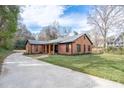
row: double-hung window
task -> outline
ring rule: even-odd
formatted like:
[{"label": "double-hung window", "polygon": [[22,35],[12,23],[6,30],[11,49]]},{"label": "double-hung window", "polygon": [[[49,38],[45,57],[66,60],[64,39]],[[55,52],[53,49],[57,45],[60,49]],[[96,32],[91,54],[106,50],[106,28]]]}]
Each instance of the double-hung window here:
[{"label": "double-hung window", "polygon": [[77,44],[77,52],[81,52],[81,45],[79,44]]}]

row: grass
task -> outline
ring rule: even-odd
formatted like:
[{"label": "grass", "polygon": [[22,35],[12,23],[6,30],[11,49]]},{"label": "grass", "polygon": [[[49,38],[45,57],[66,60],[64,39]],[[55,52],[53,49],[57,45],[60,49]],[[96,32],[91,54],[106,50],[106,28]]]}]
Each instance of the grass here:
[{"label": "grass", "polygon": [[[36,59],[45,58],[43,57],[48,57],[48,55],[43,54],[45,55],[37,54],[31,54],[29,55],[30,54],[26,55],[26,56]],[[25,54],[24,53],[24,55],[25,55]]]},{"label": "grass", "polygon": [[13,52],[11,50],[7,50],[2,48],[0,48],[0,71],[1,73],[2,64],[5,58],[6,57],[11,53]]},{"label": "grass", "polygon": [[0,63],[3,63],[4,58],[10,53],[10,50],[6,50],[2,48],[0,48]]},{"label": "grass", "polygon": [[13,52],[11,50],[7,50],[2,48],[0,48],[0,64],[4,62],[3,61],[5,58],[6,57]]},{"label": "grass", "polygon": [[120,55],[108,54],[100,54],[98,55],[91,54],[87,55],[84,55],[72,56],[56,55],[52,55],[48,57],[44,58],[41,59],[41,58],[38,60],[42,60],[47,62],[53,64],[65,67],[78,71],[86,73],[97,76],[107,79],[108,79],[122,83],[124,83],[124,55]]}]

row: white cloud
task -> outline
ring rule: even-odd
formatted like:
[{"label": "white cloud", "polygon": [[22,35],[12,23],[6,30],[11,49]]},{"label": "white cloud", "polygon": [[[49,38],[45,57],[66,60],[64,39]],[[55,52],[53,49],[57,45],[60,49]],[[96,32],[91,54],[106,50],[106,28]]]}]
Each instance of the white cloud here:
[{"label": "white cloud", "polygon": [[44,26],[46,26],[50,24],[54,21],[56,20],[58,21],[60,25],[65,26],[69,26],[73,28],[73,30],[79,31],[84,30],[89,30],[90,26],[87,25],[87,20],[86,15],[82,14],[77,13],[79,14],[71,13],[73,14],[64,15],[64,10],[66,10],[66,7],[64,6],[27,6],[23,8],[23,13],[21,13],[21,15],[23,19],[23,23],[26,24],[27,27],[31,30],[33,30],[29,28],[33,25],[37,25],[41,27],[42,28]]},{"label": "white cloud", "polygon": [[91,25],[90,27],[87,23],[87,15],[85,14],[70,14],[72,15],[67,15],[69,16],[65,18],[67,19],[63,20],[63,22],[67,20],[69,21],[67,23],[73,27],[74,27],[74,30],[79,32],[80,34],[82,30],[83,31],[86,31],[91,29]]},{"label": "white cloud", "polygon": [[59,16],[63,14],[64,7],[58,6],[25,6],[27,7],[23,8],[24,10],[22,14],[21,13],[23,20],[24,18],[24,23],[29,24],[35,24],[36,22],[36,24],[44,26],[47,25],[57,19],[58,19]]}]

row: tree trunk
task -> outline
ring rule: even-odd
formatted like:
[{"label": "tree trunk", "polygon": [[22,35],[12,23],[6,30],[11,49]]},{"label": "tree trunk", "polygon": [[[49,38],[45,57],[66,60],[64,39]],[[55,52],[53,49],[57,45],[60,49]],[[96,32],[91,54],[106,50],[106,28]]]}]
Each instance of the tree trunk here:
[{"label": "tree trunk", "polygon": [[104,38],[104,54],[106,52],[107,46],[107,40],[105,36]]}]

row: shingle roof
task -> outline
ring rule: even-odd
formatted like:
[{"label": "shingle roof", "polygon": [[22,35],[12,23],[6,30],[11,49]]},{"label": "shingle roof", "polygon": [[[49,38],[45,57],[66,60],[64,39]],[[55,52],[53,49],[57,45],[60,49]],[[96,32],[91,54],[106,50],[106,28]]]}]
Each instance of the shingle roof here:
[{"label": "shingle roof", "polygon": [[118,35],[117,36],[113,42],[117,42],[115,41],[122,36],[123,34],[124,36],[124,32],[122,32]]},{"label": "shingle roof", "polygon": [[[32,40],[28,40],[30,44],[48,44],[55,43],[53,44],[60,43],[67,43],[72,42],[80,37],[84,35],[87,35],[85,34],[81,34],[72,36],[65,37],[61,37],[53,40],[47,41],[42,41]],[[92,42],[90,40],[91,43],[92,45]],[[87,39],[91,40],[89,38]]]},{"label": "shingle roof", "polygon": [[60,38],[59,38],[52,40],[48,41],[48,43],[59,43],[64,40],[63,39],[61,36]]},{"label": "shingle roof", "polygon": [[59,43],[65,43],[72,42],[83,35],[85,34],[80,34],[78,35],[66,37]]},{"label": "shingle roof", "polygon": [[27,41],[31,44],[46,44],[48,42],[44,41],[33,40],[29,40]]}]

